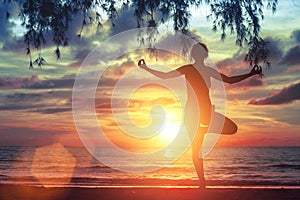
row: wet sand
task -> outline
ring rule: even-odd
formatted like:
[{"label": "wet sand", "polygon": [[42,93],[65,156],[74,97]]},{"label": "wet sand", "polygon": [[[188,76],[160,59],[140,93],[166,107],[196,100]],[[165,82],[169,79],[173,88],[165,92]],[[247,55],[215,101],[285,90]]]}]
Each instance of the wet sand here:
[{"label": "wet sand", "polygon": [[69,187],[43,187],[19,185],[0,185],[0,200],[11,200],[15,199],[20,200],[30,200],[34,199],[36,200],[40,199],[47,200],[87,200],[91,199],[96,200],[115,200],[119,199],[126,200],[156,200],[160,199],[173,200],[194,200],[198,199],[215,200],[227,200],[231,199],[242,200],[254,200],[252,199],[274,200],[278,199],[283,200],[290,200],[299,198],[300,194],[300,189],[290,189],[278,188],[274,189],[266,188],[209,188],[205,189],[193,188],[169,188],[165,187],[161,188],[155,187],[144,187],[140,188],[134,187],[121,187],[91,188]]}]

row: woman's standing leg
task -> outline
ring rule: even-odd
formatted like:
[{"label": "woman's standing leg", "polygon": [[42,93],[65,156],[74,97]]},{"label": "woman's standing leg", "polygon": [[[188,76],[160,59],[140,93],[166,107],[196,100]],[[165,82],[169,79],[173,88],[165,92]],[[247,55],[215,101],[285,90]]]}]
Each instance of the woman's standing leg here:
[{"label": "woman's standing leg", "polygon": [[192,158],[196,173],[197,173],[199,180],[199,181],[198,185],[201,187],[205,187],[205,180],[204,173],[203,160],[201,156],[200,155],[200,150],[201,150],[204,137],[205,132],[206,134],[207,128],[200,127],[198,119],[199,119],[198,113],[195,112],[195,109],[192,109],[192,107],[186,106],[185,115],[185,126],[191,140],[192,154]]},{"label": "woman's standing leg", "polygon": [[200,155],[201,151],[201,149],[205,132],[206,132],[207,128],[202,128],[200,127],[197,132],[193,140],[192,145],[192,157],[194,166],[198,177],[199,181],[198,185],[204,188],[206,184],[205,183],[204,169],[203,160],[202,156]]}]

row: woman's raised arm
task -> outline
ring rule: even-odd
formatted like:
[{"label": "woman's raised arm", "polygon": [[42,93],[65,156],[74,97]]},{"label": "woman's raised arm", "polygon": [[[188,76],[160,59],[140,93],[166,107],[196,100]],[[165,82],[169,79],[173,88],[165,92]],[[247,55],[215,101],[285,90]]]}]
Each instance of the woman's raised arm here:
[{"label": "woman's raised arm", "polygon": [[227,83],[232,84],[239,82],[252,76],[258,74],[262,74],[262,70],[261,66],[259,66],[255,65],[249,73],[241,75],[236,76],[232,76],[230,77],[223,74],[221,74],[221,77],[223,81]]},{"label": "woman's raised arm", "polygon": [[143,69],[149,72],[155,76],[162,79],[167,79],[177,77],[181,75],[178,71],[174,70],[167,72],[163,72],[149,68],[146,64],[144,59],[142,59],[138,61],[138,66]]}]

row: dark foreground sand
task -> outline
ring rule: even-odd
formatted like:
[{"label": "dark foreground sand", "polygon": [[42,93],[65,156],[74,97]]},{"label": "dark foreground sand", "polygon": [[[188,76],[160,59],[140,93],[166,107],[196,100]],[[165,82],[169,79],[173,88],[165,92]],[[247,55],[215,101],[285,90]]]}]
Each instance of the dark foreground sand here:
[{"label": "dark foreground sand", "polygon": [[231,199],[242,200],[256,200],[260,199],[265,200],[295,200],[300,198],[300,189],[263,189],[221,188],[198,189],[194,188],[48,188],[31,186],[11,185],[0,185],[0,199],[3,200],[28,200],[37,200],[41,199],[50,200],[63,200],[67,199],[74,200],[87,200],[91,199],[96,200],[116,200],[120,199],[125,200],[154,200],[158,199],[169,200],[192,200],[196,199],[215,200],[227,200]]}]

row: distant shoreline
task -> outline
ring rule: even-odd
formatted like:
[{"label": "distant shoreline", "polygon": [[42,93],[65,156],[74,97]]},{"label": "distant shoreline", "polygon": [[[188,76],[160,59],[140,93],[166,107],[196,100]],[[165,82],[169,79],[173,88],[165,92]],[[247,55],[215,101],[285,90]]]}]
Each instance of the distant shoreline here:
[{"label": "distant shoreline", "polygon": [[[75,188],[81,189],[85,188],[86,189],[199,189],[199,186],[193,185],[70,185],[72,184],[66,185],[59,185],[51,184],[43,186],[42,185],[18,184],[0,184],[1,185],[22,186],[28,187],[47,188],[72,188],[77,189]],[[268,189],[272,190],[273,189],[296,190],[300,190],[300,186],[278,185],[256,185],[258,186],[250,185],[241,185],[243,186],[235,185],[209,185],[204,189],[252,189],[263,190]]]},{"label": "distant shoreline", "polygon": [[[5,180],[0,181],[0,185],[27,186],[43,187],[56,188],[86,188],[107,189],[114,188],[118,189],[129,188],[178,188],[176,189],[184,188],[198,188],[198,180],[182,179],[177,180],[156,178],[148,179],[150,178],[138,179],[129,178],[127,179],[108,179],[86,178],[71,178],[69,182],[65,182],[65,178],[53,178],[49,179],[45,178],[40,182],[33,177],[25,179],[15,179],[17,178],[12,179],[8,178]],[[212,180],[206,180],[207,188],[212,189],[300,189],[300,182],[285,182],[263,181],[234,181]]]},{"label": "distant shoreline", "polygon": [[139,188],[130,187],[124,188],[89,188],[67,187],[43,187],[20,185],[12,185],[0,184],[0,199],[8,200],[9,199],[27,200],[31,199],[66,200],[70,199],[75,200],[83,199],[87,200],[91,199],[95,200],[99,199],[103,200],[108,199],[115,199],[130,200],[135,199],[140,200],[149,199],[153,200],[160,199],[166,199],[170,200],[175,199],[187,200],[200,199],[217,200],[242,199],[240,200],[255,199],[271,200],[278,199],[282,200],[293,199],[297,199],[300,195],[300,189],[272,189],[260,188],[262,189],[254,188],[210,188],[206,189],[188,188],[171,188],[173,187],[155,188],[151,187]]}]

